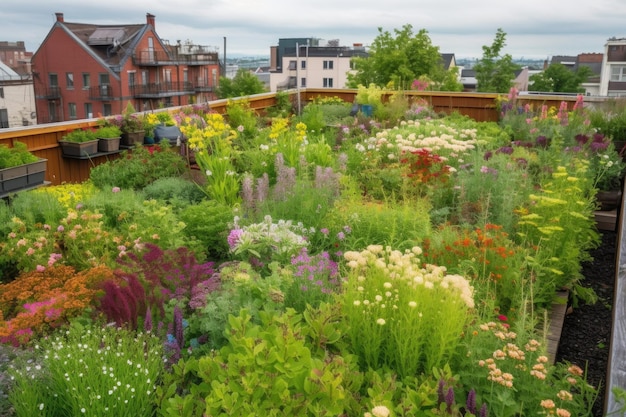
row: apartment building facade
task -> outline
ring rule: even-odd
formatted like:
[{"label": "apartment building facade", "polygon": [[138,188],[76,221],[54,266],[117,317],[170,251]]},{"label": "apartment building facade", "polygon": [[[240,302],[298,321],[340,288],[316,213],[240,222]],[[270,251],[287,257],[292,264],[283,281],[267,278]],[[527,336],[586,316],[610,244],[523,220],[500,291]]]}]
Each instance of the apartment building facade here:
[{"label": "apartment building facade", "polygon": [[602,73],[599,92],[600,96],[618,97],[622,97],[626,96],[626,38],[619,38],[613,37],[608,39],[605,48],[602,65]]},{"label": "apartment building facade", "polygon": [[0,61],[0,129],[14,127],[31,125],[36,123],[36,113],[32,79],[27,75],[20,75],[7,65]]},{"label": "apartment building facade", "polygon": [[56,20],[43,42],[32,58],[32,68],[38,123],[45,123],[121,114],[130,102],[137,111],[147,111],[165,107],[184,105],[214,100],[220,73],[220,65],[216,48],[198,45],[188,42],[171,45],[158,36],[155,26],[155,16],[148,13],[144,24],[114,25],[101,25],[65,22],[63,13],[56,13]]},{"label": "apartment building facade", "polygon": [[320,40],[316,38],[286,38],[279,40],[279,45],[271,48],[270,59],[270,91],[277,91],[296,88],[333,88],[337,89],[346,88],[349,74],[352,70],[351,59],[356,56],[366,57],[368,53],[362,44],[355,44],[351,47],[345,46],[339,46],[338,40],[330,41],[326,46],[320,46]]}]

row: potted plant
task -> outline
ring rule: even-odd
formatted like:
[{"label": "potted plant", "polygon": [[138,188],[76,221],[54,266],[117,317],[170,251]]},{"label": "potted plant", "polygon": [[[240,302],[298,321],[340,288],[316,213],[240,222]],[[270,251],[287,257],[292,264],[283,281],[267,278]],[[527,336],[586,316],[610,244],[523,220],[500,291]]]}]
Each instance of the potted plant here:
[{"label": "potted plant", "polygon": [[134,106],[129,102],[119,121],[119,126],[121,130],[121,145],[128,147],[143,144],[145,132],[144,121],[142,117],[136,113]]},{"label": "potted plant", "polygon": [[121,129],[114,125],[105,125],[100,127],[95,131],[95,136],[99,139],[98,146],[98,151],[103,152],[111,152],[118,151],[120,146],[121,136]]},{"label": "potted plant", "polygon": [[0,144],[0,193],[5,193],[33,187],[38,185],[43,184],[47,163],[46,159],[39,158],[28,151],[26,144],[21,142],[15,141],[12,148],[4,144]]},{"label": "potted plant", "polygon": [[372,116],[374,108],[378,106],[382,105],[382,98],[383,90],[379,87],[372,83],[368,86],[359,85],[358,90],[356,96],[356,101],[360,106],[361,111],[365,116],[370,117]]},{"label": "potted plant", "polygon": [[69,132],[58,141],[61,147],[64,156],[77,157],[89,156],[98,152],[98,144],[99,140],[96,136],[94,131],[85,129],[78,129]]}]

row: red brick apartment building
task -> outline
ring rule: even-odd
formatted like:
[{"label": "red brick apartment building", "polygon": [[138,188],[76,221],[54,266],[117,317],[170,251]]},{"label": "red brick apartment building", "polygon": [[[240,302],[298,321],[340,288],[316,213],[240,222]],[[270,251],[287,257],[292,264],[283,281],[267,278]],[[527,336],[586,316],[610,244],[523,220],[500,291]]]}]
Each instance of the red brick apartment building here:
[{"label": "red brick apartment building", "polygon": [[101,25],[65,22],[63,13],[56,13],[56,21],[39,48],[32,56],[32,66],[38,123],[47,123],[121,114],[130,102],[137,111],[146,111],[160,108],[204,102],[214,100],[220,74],[220,62],[215,48],[177,41],[177,45],[171,45],[159,37],[155,28],[155,16],[147,13],[145,24],[111,25]]}]

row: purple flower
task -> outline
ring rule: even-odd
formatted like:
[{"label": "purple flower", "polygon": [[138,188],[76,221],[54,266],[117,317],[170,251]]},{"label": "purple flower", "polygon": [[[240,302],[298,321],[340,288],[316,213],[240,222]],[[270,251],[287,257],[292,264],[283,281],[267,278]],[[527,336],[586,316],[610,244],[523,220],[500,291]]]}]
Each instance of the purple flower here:
[{"label": "purple flower", "polygon": [[337,238],[340,240],[344,240],[345,238],[345,234],[343,232],[339,232],[337,235]]},{"label": "purple flower", "polygon": [[240,238],[243,233],[243,229],[235,229],[231,230],[227,238],[228,243],[231,250],[233,250],[238,245]]},{"label": "purple flower", "polygon": [[327,235],[329,234],[329,230],[327,228],[324,228],[320,229],[320,231],[323,235]]}]

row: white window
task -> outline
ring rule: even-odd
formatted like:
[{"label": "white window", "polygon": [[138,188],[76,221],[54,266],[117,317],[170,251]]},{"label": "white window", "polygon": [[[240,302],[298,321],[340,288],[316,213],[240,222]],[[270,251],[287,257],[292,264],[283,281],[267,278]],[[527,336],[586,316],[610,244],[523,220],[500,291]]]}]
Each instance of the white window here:
[{"label": "white window", "polygon": [[622,65],[613,65],[612,64],[611,69],[610,81],[626,81],[626,66]]},{"label": "white window", "polygon": [[73,89],[74,87],[74,80],[73,73],[66,73],[66,85],[67,89]]},{"label": "white window", "polygon": [[72,120],[78,119],[77,118],[76,110],[77,111],[76,103],[69,103],[68,106],[69,114],[69,118]]}]

